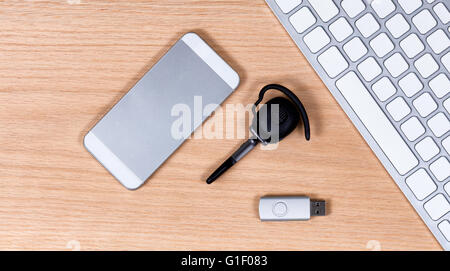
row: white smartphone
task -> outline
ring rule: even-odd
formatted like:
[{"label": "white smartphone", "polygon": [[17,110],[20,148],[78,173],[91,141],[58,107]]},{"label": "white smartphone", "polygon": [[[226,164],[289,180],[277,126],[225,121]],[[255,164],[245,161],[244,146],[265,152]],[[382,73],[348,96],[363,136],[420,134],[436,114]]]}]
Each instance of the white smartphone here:
[{"label": "white smartphone", "polygon": [[237,73],[210,47],[196,33],[187,33],[180,39],[94,127],[88,132],[84,139],[85,148],[124,186],[131,190],[139,188],[210,114],[202,114],[202,119],[190,118],[190,127],[188,135],[181,138],[173,135],[172,128],[175,120],[180,117],[173,116],[172,111],[174,106],[182,104],[194,111],[194,100],[201,96],[203,105],[212,104],[220,105],[238,86],[240,80]]}]

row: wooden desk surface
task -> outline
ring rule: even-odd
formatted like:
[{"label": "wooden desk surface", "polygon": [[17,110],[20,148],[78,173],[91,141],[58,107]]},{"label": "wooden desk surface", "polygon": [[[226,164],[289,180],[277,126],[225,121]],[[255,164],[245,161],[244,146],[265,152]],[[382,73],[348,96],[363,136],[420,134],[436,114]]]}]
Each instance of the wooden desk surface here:
[{"label": "wooden desk surface", "polygon": [[[95,0],[43,1],[39,0],[19,1],[0,1],[0,249],[42,249],[170,250],[320,250],[366,250],[370,247],[391,250],[442,249],[318,77],[263,1],[235,0],[190,0],[123,0],[117,1]],[[277,82],[294,89],[309,111],[312,127],[312,141],[306,144],[300,129],[285,140],[276,151],[268,152],[257,149],[213,185],[203,183],[209,173],[239,145],[242,140],[188,140],[141,189],[131,192],[122,187],[83,147],[82,140],[87,132],[167,50],[182,34],[190,31],[196,31],[237,70],[241,77],[241,86],[224,103],[253,103],[263,84]],[[260,195],[302,194],[328,201],[330,215],[305,222],[275,223],[261,223],[258,218],[257,207]]]}]

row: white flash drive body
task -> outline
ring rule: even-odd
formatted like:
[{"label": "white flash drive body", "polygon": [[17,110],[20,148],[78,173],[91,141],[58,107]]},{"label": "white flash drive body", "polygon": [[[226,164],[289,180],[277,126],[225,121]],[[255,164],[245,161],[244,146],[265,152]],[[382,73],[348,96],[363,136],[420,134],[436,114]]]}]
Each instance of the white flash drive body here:
[{"label": "white flash drive body", "polygon": [[261,221],[288,221],[305,220],[309,220],[311,216],[321,216],[325,215],[325,201],[311,201],[309,197],[295,196],[280,196],[278,197],[261,197],[259,205],[259,213]]}]

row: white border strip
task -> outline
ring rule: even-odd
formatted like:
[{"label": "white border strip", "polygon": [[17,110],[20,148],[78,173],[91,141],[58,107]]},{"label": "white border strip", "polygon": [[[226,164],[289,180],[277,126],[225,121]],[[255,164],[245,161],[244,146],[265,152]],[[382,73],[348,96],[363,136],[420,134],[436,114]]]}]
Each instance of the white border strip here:
[{"label": "white border strip", "polygon": [[112,175],[118,179],[120,183],[126,187],[127,189],[134,190],[140,187],[145,181],[136,176],[133,171],[126,166],[118,157],[91,132],[89,132],[84,139],[84,144],[86,148]]},{"label": "white border strip", "polygon": [[187,33],[182,37],[182,41],[194,51],[201,59],[223,79],[234,91],[239,84],[240,80],[239,76],[226,62],[195,33]]}]

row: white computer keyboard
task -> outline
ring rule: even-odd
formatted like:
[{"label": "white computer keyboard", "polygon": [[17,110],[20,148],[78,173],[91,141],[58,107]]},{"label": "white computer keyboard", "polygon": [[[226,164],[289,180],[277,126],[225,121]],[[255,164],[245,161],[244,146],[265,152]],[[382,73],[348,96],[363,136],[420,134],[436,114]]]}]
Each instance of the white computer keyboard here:
[{"label": "white computer keyboard", "polygon": [[265,0],[344,110],[350,118],[406,196],[444,248],[450,250],[450,107],[450,44],[449,33],[450,25],[449,0]]}]

